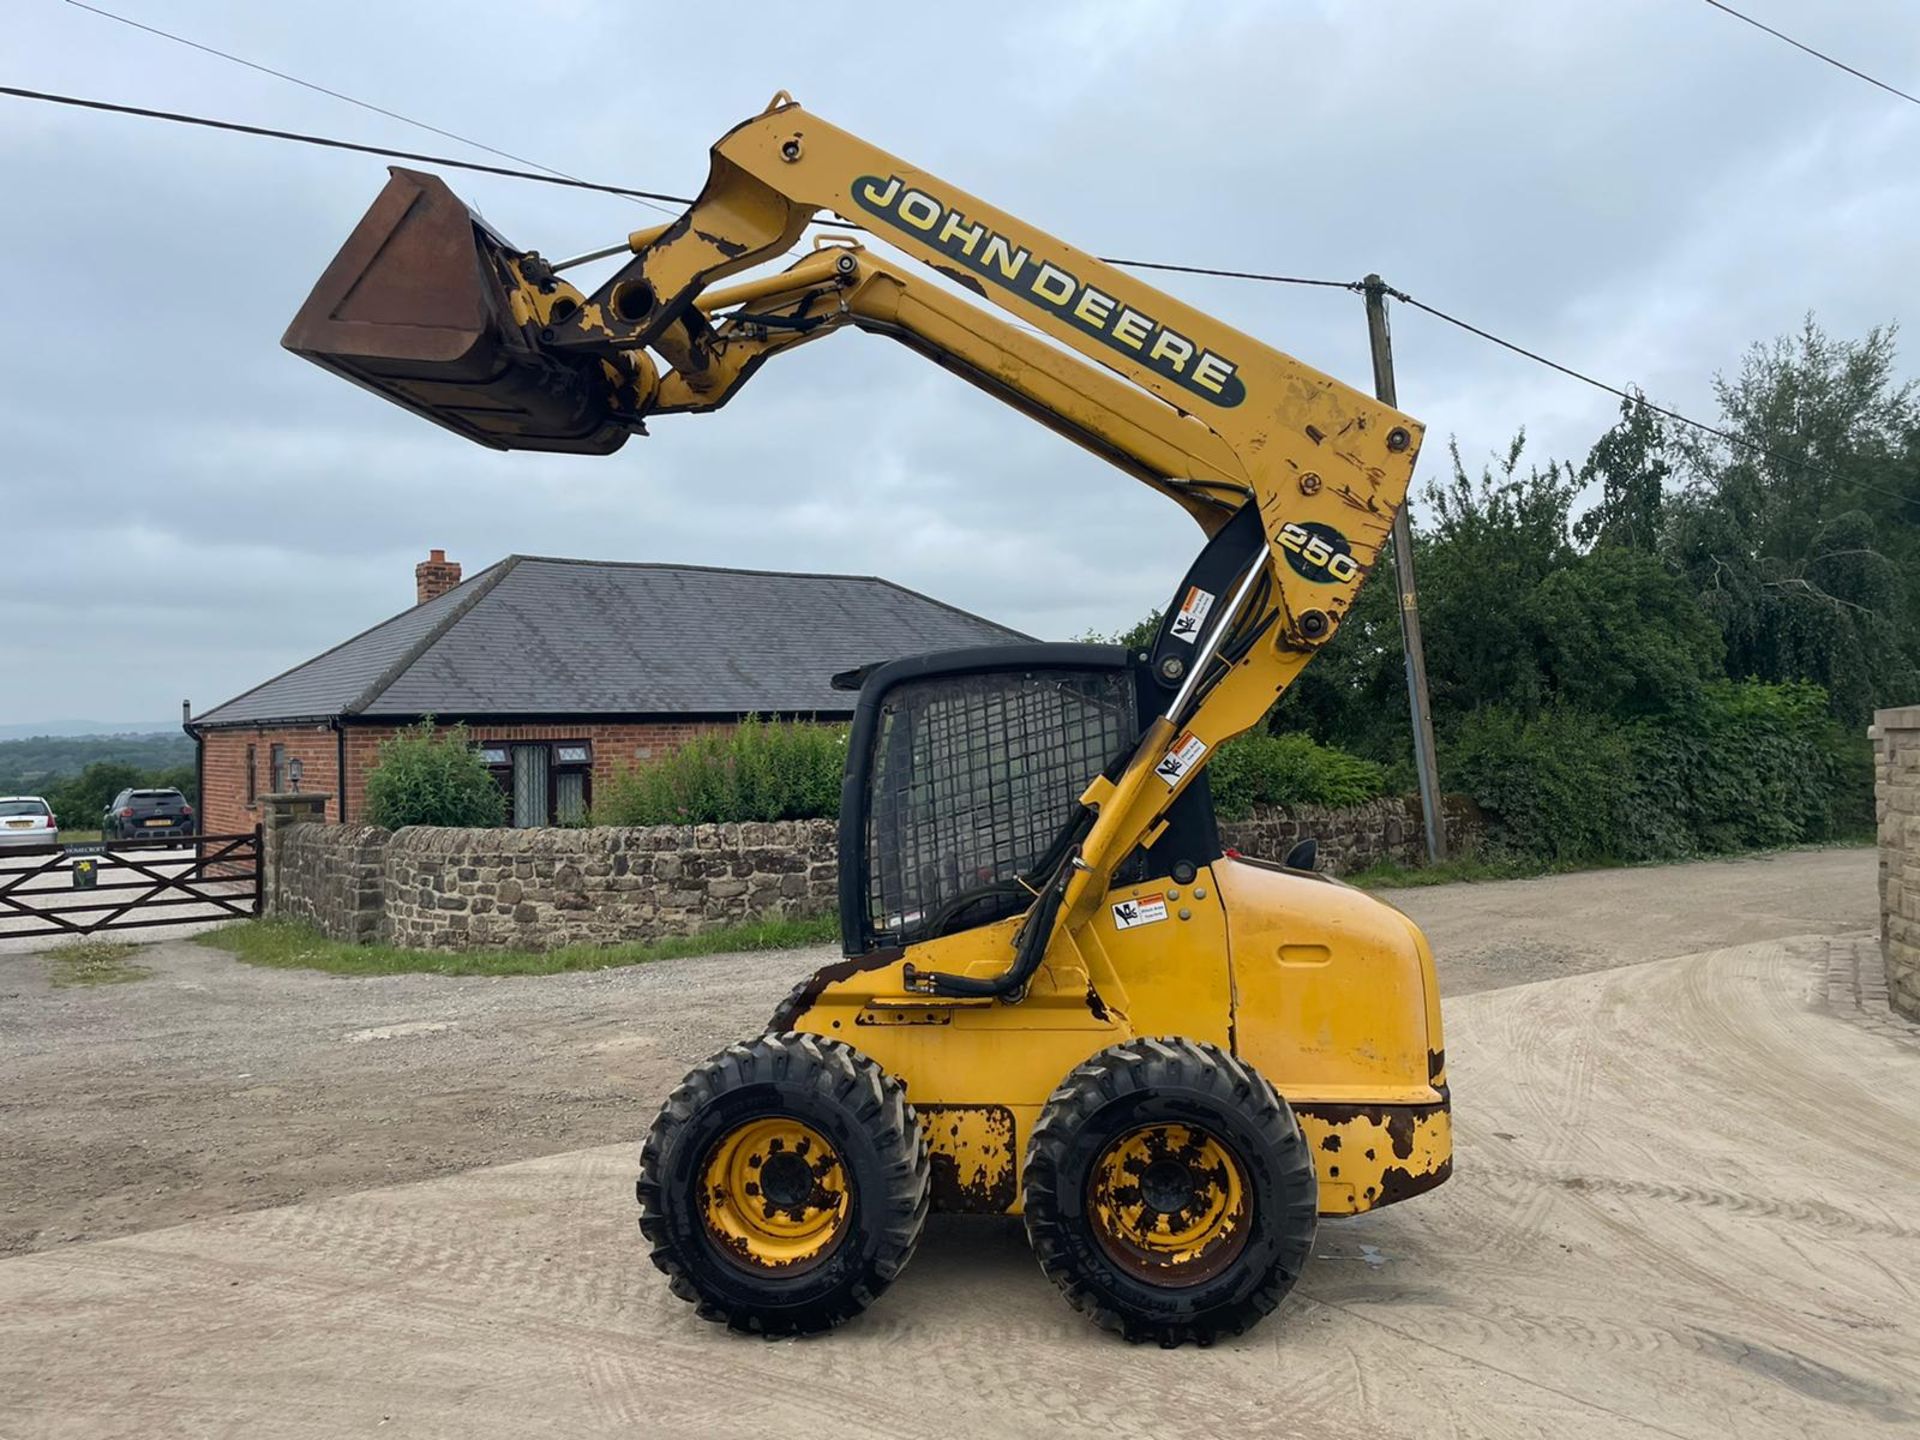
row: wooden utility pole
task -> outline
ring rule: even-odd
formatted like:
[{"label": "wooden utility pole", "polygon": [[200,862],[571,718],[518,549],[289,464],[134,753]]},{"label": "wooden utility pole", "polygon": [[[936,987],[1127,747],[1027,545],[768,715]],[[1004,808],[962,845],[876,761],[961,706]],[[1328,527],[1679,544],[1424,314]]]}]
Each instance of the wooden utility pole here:
[{"label": "wooden utility pole", "polygon": [[[1405,658],[1405,674],[1412,720],[1418,783],[1429,863],[1443,862],[1447,855],[1421,633],[1409,515],[1412,495],[1396,514],[1392,529],[1398,598],[1398,611]],[[1379,274],[1369,274],[1363,282],[1376,395],[1383,403],[1398,408],[1384,285]]]}]

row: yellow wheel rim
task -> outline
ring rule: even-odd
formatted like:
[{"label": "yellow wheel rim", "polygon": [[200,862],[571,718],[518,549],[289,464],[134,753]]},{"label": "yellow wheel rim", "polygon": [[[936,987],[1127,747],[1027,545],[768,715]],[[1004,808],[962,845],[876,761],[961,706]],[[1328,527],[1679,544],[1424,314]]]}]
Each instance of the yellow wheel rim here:
[{"label": "yellow wheel rim", "polygon": [[1198,1283],[1224,1271],[1246,1246],[1251,1218],[1248,1189],[1239,1161],[1221,1141],[1200,1128],[1179,1124],[1153,1124],[1122,1134],[1097,1158],[1088,1184],[1088,1211],[1096,1239],[1108,1256],[1130,1274],[1154,1284],[1176,1286]]},{"label": "yellow wheel rim", "polygon": [[838,1154],[817,1130],[788,1116],[772,1116],[745,1122],[724,1134],[711,1151],[702,1172],[701,1211],[708,1232],[726,1254],[747,1269],[795,1273],[817,1265],[831,1254],[848,1229],[851,1201],[844,1167]]}]

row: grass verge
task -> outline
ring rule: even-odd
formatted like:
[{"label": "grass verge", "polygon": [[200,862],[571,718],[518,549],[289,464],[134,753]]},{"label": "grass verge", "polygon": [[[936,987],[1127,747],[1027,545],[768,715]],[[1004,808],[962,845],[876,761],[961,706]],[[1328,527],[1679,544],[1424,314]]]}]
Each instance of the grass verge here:
[{"label": "grass verge", "polygon": [[1345,877],[1346,882],[1364,889],[1412,888],[1463,882],[1479,882],[1533,877],[1555,872],[1555,868],[1538,862],[1514,860],[1489,860],[1476,856],[1467,856],[1432,865],[1407,866],[1392,860],[1382,861]]},{"label": "grass verge", "polygon": [[86,986],[126,983],[140,980],[153,973],[149,967],[131,963],[126,958],[139,950],[137,945],[123,942],[81,941],[46,952],[50,982],[57,987]]},{"label": "grass verge", "polygon": [[1342,878],[1348,883],[1367,890],[1423,887],[1453,883],[1507,880],[1633,866],[1663,866],[1704,861],[1745,859],[1802,850],[1859,848],[1876,843],[1876,837],[1870,833],[1774,849],[1749,850],[1644,861],[1596,859],[1578,863],[1554,863],[1533,859],[1490,859],[1472,854],[1435,865],[1404,865],[1389,859]]},{"label": "grass verge", "polygon": [[251,920],[194,936],[198,944],[226,951],[245,963],[274,968],[304,968],[342,975],[437,974],[453,976],[542,975],[597,970],[688,956],[788,948],[827,943],[839,938],[836,917],[800,919],[770,918],[690,936],[608,947],[574,946],[546,951],[424,951],[377,945],[356,945],[330,940],[297,921]]}]

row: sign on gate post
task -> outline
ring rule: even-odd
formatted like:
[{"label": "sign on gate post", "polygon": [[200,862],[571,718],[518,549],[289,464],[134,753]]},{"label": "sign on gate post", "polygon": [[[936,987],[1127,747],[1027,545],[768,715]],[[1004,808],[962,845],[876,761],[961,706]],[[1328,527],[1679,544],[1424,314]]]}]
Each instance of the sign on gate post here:
[{"label": "sign on gate post", "polygon": [[106,851],[104,844],[85,843],[69,845],[66,850],[73,863],[71,867],[71,884],[73,889],[86,889],[95,888],[97,883],[98,857]]}]

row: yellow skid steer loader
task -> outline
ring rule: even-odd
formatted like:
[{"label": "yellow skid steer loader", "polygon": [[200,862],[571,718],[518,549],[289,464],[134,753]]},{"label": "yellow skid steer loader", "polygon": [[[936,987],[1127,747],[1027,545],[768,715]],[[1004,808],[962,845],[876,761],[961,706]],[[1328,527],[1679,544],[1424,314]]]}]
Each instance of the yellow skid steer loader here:
[{"label": "yellow skid steer loader", "polygon": [[[1204,773],[1221,743],[1257,724],[1348,613],[1404,501],[1421,436],[1418,423],[810,114],[784,95],[715,144],[707,184],[684,215],[615,247],[632,257],[589,295],[538,254],[513,248],[432,176],[398,168],[286,332],[286,347],[439,424],[491,448],[610,454],[657,416],[719,409],[769,358],[849,327],[890,336],[1109,461],[1186,510],[1207,537],[1149,645],[1018,644],[893,660],[835,680],[857,690],[838,832],[843,956],[796,987],[765,1030],[696,1066],[666,1100],[641,1151],[640,1226],[674,1292],[734,1329],[779,1337],[837,1326],[871,1303],[909,1260],[929,1210],[1021,1215],[1040,1264],[1076,1307],[1127,1338],[1172,1344],[1238,1333],[1274,1309],[1303,1270],[1320,1215],[1351,1215],[1423,1193],[1449,1176],[1452,1135],[1432,956],[1419,930],[1395,910],[1310,869],[1222,853]],[[880,238],[984,303],[920,282],[851,238],[822,238],[786,268],[725,282],[786,255],[822,211]]]}]

